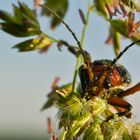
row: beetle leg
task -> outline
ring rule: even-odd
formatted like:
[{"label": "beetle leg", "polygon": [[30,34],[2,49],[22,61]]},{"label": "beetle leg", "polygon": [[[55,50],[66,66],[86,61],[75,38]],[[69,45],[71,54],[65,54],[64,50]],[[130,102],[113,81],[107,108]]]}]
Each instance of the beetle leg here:
[{"label": "beetle leg", "polygon": [[119,98],[120,98],[130,95],[134,94],[138,91],[140,91],[140,82],[138,83],[134,86],[130,88],[125,91],[122,92],[117,95]]},{"label": "beetle leg", "polygon": [[128,114],[130,114],[130,110],[132,109],[132,105],[128,103],[128,102],[121,98],[115,97],[110,97],[107,101],[109,104],[115,106],[115,107],[118,111],[118,115],[120,116],[125,115],[127,117]]},{"label": "beetle leg", "polygon": [[82,96],[84,96],[84,93],[87,92],[87,87],[89,84],[89,76],[85,65],[81,65],[83,66],[80,66],[79,71],[79,75],[81,83],[82,90],[83,94]]}]

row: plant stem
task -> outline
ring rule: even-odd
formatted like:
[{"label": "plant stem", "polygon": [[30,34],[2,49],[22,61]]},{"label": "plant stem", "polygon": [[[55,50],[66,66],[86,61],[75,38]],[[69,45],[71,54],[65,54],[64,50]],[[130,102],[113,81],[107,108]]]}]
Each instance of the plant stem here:
[{"label": "plant stem", "polygon": [[[90,14],[92,10],[92,6],[89,6],[89,8],[86,15],[86,25],[85,23],[82,31],[81,41],[80,41],[82,49],[83,49],[84,45],[84,41],[87,27],[89,22]],[[74,75],[73,82],[72,91],[75,91],[76,84],[78,75],[78,71],[81,60],[81,58],[80,54],[77,58],[75,70]]]},{"label": "plant stem", "polygon": [[43,31],[42,34],[43,35],[48,38],[52,40],[53,42],[58,43],[60,41],[56,39],[49,35],[44,33]]},{"label": "plant stem", "polygon": [[61,140],[65,140],[65,138],[67,131],[65,129],[62,134]]}]

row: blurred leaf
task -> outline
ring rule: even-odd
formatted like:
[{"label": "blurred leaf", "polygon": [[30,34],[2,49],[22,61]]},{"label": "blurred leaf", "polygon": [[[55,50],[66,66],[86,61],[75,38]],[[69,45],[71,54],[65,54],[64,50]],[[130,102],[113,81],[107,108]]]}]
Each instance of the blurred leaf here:
[{"label": "blurred leaf", "polygon": [[[46,102],[41,109],[41,111],[42,111],[50,107],[57,101],[58,101],[59,98],[60,100],[60,96],[56,91],[56,89],[52,90],[48,95],[48,98]],[[69,83],[60,87],[57,87],[57,90],[64,90],[68,92],[70,92],[72,88],[72,83]]]},{"label": "blurred leaf", "polygon": [[35,25],[39,25],[38,21],[34,12],[33,13],[33,9],[32,11],[25,3],[18,2],[19,6],[19,7],[21,11],[24,15],[25,16],[29,19],[33,21],[31,22],[34,22]]},{"label": "blurred leaf", "polygon": [[1,10],[0,13],[0,19],[4,20],[0,23],[1,28],[0,26],[0,28],[4,31],[14,36],[19,37],[24,37],[33,35],[37,35],[41,33],[40,28],[39,22],[38,21],[34,13],[26,4],[22,3],[19,2],[19,7],[18,7],[13,4],[14,14],[15,15],[13,15]]},{"label": "blurred leaf", "polygon": [[20,9],[21,8],[19,8],[15,5],[13,4],[14,15],[16,19],[19,24],[22,24],[23,14]]},{"label": "blurred leaf", "polygon": [[21,52],[31,51],[44,48],[47,47],[49,47],[51,44],[52,43],[51,40],[46,37],[36,37],[38,38],[31,39],[20,43],[14,46],[13,48],[16,48]]},{"label": "blurred leaf", "polygon": [[[45,5],[56,12],[61,18],[65,18],[64,17],[67,11],[68,7],[68,0],[46,0]],[[42,13],[42,15],[46,15],[51,17],[51,28],[54,28],[60,24],[61,22],[58,18],[52,15],[47,9],[43,8]]]},{"label": "blurred leaf", "polygon": [[39,33],[41,32],[37,29],[33,28],[27,28],[19,24],[13,23],[0,23],[0,29],[14,36],[19,37],[24,37],[38,34]]},{"label": "blurred leaf", "polygon": [[11,14],[5,11],[1,10],[0,11],[0,19],[1,19],[9,23],[12,23],[10,22],[15,23],[16,21],[16,20],[14,16],[10,15]]},{"label": "blurred leaf", "polygon": [[41,109],[41,111],[42,111],[54,105],[58,98],[57,93],[54,91],[53,90],[51,94],[53,95],[49,96],[49,97]]}]

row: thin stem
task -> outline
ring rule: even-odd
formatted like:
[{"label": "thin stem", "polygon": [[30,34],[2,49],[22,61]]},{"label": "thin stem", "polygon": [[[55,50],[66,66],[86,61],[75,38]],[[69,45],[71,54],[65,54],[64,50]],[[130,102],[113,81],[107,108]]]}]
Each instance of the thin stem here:
[{"label": "thin stem", "polygon": [[[81,41],[81,47],[83,51],[84,44],[84,40],[86,32],[87,27],[89,22],[90,14],[92,10],[91,11],[92,6],[89,6],[89,8],[87,12],[86,19],[86,23],[83,28],[81,39],[80,43]],[[74,74],[73,82],[72,91],[75,91],[76,81],[77,83],[78,72],[79,66],[81,59],[80,55],[78,58],[77,56],[76,66]]]},{"label": "thin stem", "polygon": [[67,131],[65,130],[64,129],[61,137],[61,140],[65,140],[65,138]]},{"label": "thin stem", "polygon": [[43,31],[42,34],[43,35],[52,40],[53,42],[58,43],[60,41],[56,39],[49,35],[44,33]]}]

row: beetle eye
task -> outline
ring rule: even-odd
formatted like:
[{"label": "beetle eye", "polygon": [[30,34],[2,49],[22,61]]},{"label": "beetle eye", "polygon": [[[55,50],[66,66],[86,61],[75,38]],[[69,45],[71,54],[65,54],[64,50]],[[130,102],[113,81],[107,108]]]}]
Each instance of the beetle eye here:
[{"label": "beetle eye", "polygon": [[95,75],[94,80],[96,80],[97,82],[98,78],[97,75],[96,77]]},{"label": "beetle eye", "polygon": [[103,85],[104,85],[104,88],[109,89],[111,86],[111,82],[109,78],[105,78]]}]

